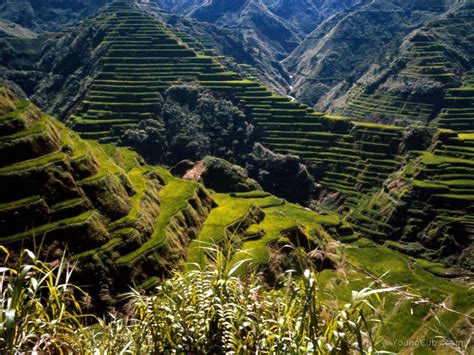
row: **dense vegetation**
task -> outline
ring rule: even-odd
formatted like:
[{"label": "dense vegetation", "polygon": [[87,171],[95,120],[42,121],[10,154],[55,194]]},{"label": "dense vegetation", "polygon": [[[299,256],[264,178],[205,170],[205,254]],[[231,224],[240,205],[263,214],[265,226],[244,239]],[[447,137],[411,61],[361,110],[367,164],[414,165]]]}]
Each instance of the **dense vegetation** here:
[{"label": "dense vegetation", "polygon": [[[92,348],[113,352],[303,352],[371,352],[381,349],[404,353],[469,353],[473,311],[474,234],[472,16],[473,2],[372,0],[338,14],[339,9],[352,6],[353,1],[320,4],[323,16],[337,14],[317,28],[284,63],[279,62],[310,29],[297,28],[294,21],[303,3],[266,0],[192,2],[184,12],[213,24],[162,12],[150,3],[115,0],[65,33],[39,35],[1,19],[1,82],[12,86],[22,99],[0,85],[0,242],[8,260],[2,266],[1,345],[17,351]],[[266,79],[280,87],[294,79],[296,93],[318,100],[344,116],[318,112],[289,96],[277,94],[256,80],[263,70]],[[386,290],[376,304],[367,303],[372,288]],[[33,102],[61,115],[64,124],[43,113]],[[277,27],[291,34],[282,39],[272,35]],[[296,76],[286,76],[283,64],[289,64]],[[219,55],[231,46],[234,59]],[[257,68],[234,62],[240,56]],[[71,4],[58,1],[64,15]],[[172,9],[180,0],[163,1]],[[65,259],[76,265],[72,273]],[[382,323],[372,319],[383,314]],[[278,56],[268,53],[278,47]]]},{"label": "dense vegetation", "polygon": [[132,147],[151,162],[172,165],[184,159],[198,160],[208,155],[215,155],[226,159],[235,161],[249,153],[255,143],[255,130],[252,124],[248,122],[244,114],[228,100],[216,98],[210,93],[196,87],[188,86],[174,86],[164,92],[163,98],[156,98],[160,105],[156,110],[152,119],[141,121],[137,127],[125,129],[121,134],[119,143]]},{"label": "dense vegetation", "polygon": [[[1,296],[0,311],[0,348],[7,354],[34,350],[42,352],[131,353],[196,352],[200,353],[295,352],[373,352],[377,338],[372,329],[380,315],[375,310],[381,300],[378,293],[390,291],[365,289],[352,295],[351,302],[338,309],[320,301],[320,291],[316,275],[307,269],[303,278],[296,280],[290,273],[281,279],[281,287],[276,290],[265,289],[256,274],[242,280],[234,276],[239,264],[229,269],[222,251],[216,255],[216,264],[204,270],[197,270],[175,274],[155,289],[150,296],[135,290],[123,295],[125,313],[108,316],[102,319],[81,312],[83,291],[69,282],[73,269],[63,258],[57,265],[52,266],[37,259],[32,251],[26,250],[13,268],[3,268],[0,283]],[[2,253],[6,253],[5,260],[11,255],[2,247]]]}]

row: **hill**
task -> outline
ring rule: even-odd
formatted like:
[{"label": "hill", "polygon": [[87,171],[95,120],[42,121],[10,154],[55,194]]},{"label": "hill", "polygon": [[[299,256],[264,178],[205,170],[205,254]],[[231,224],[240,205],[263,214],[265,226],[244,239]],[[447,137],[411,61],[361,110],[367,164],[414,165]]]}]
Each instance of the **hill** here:
[{"label": "hill", "polygon": [[442,0],[432,2],[418,1],[407,2],[394,0],[364,1],[349,12],[338,14],[324,23],[311,33],[285,61],[288,70],[294,76],[293,87],[295,96],[312,105],[316,105],[320,109],[327,109],[336,98],[360,79],[368,70],[377,71],[396,56],[396,52],[405,37],[422,27],[431,22],[435,25],[436,19],[447,15],[459,5],[450,5]]},{"label": "hill", "polygon": [[[1,123],[0,152],[0,181],[2,185],[0,207],[1,243],[13,250],[18,250],[20,246],[32,248],[41,245],[42,257],[60,258],[67,249],[79,266],[78,284],[88,284],[90,275],[99,275],[93,286],[86,289],[97,303],[97,307],[106,306],[131,283],[148,285],[158,277],[165,277],[184,261],[205,257],[200,248],[188,247],[196,239],[200,240],[222,238],[227,233],[234,233],[236,238],[253,224],[267,222],[268,226],[261,225],[261,232],[249,236],[252,245],[259,247],[258,260],[263,266],[268,256],[267,244],[277,241],[281,236],[306,225],[311,229],[335,228],[341,224],[337,215],[319,215],[258,190],[240,194],[210,193],[199,183],[176,178],[163,168],[146,165],[138,155],[128,150],[81,139],[78,135],[50,116],[44,114],[28,100],[18,100],[9,89],[2,87],[0,93]],[[215,209],[220,211],[212,222],[207,222],[208,215]],[[281,219],[279,210],[289,216]],[[314,238],[303,233],[300,238]],[[239,189],[252,189],[241,184]],[[231,189],[230,185],[223,185],[223,189]],[[214,167],[213,177],[219,174]]]},{"label": "hill", "polygon": [[[469,35],[474,29],[472,14],[474,10],[474,4],[469,1],[457,3],[431,22],[412,32],[405,38],[392,59],[377,65],[378,69],[372,68],[363,76],[340,99],[345,108],[341,110],[341,104],[334,103],[334,109],[356,117],[367,114],[363,107],[370,102],[380,107],[376,110],[372,110],[372,115],[388,121],[406,124],[415,121],[436,124],[444,128],[453,128],[457,130],[472,130],[467,116],[464,120],[450,120],[450,111],[462,108],[470,108],[469,94],[461,94],[462,88],[469,86],[470,70],[474,61],[474,48]],[[387,104],[379,104],[382,99]]]},{"label": "hill", "polygon": [[282,59],[294,49],[298,44],[300,40],[297,34],[286,24],[284,20],[274,15],[265,5],[261,0],[241,0],[229,2],[222,0],[212,0],[207,2],[192,12],[191,16],[200,21],[215,23],[228,28],[236,28],[245,33],[245,36],[253,36],[256,41],[260,41],[271,47],[277,58]]},{"label": "hill", "polygon": [[110,0],[55,0],[47,1],[25,0],[0,0],[0,18],[10,21],[24,27],[38,32],[49,31],[61,31],[65,26],[73,24],[81,19],[90,15]]},{"label": "hill", "polygon": [[[364,239],[349,241],[344,245],[332,239],[348,228],[334,212],[317,213],[286,202],[260,190],[231,194],[208,191],[198,183],[175,178],[163,168],[148,166],[134,153],[125,149],[83,140],[52,117],[43,114],[28,101],[18,101],[9,90],[2,88],[0,92],[0,121],[2,135],[0,139],[0,180],[2,188],[0,207],[1,243],[12,250],[41,244],[41,256],[52,262],[61,258],[66,250],[78,264],[75,282],[91,295],[95,311],[116,303],[115,296],[133,282],[139,288],[149,288],[185,261],[205,265],[212,254],[207,247],[230,241],[232,246],[231,266],[244,259],[245,266],[240,273],[256,268],[263,272],[264,280],[271,285],[288,266],[302,271],[301,260],[313,261],[320,272],[323,298],[342,305],[351,299],[351,290],[362,288],[375,281],[387,286],[410,283],[413,294],[395,293],[387,296],[386,311],[387,325],[380,328],[384,338],[383,348],[399,351],[405,347],[398,339],[414,338],[428,342],[436,338],[437,320],[430,315],[432,307],[439,318],[454,334],[462,336],[465,325],[460,314],[442,309],[440,304],[447,301],[456,312],[472,313],[472,292],[462,285],[434,275],[445,270],[439,265],[408,257]],[[412,304],[413,297],[423,300],[423,304]],[[446,347],[440,342],[435,349],[442,351]],[[90,275],[95,275],[92,287]],[[387,275],[387,268],[393,270]]]},{"label": "hill", "polygon": [[[216,57],[199,52],[200,44],[187,34],[175,32],[160,21],[125,3],[116,3],[84,26],[92,27],[96,32],[83,31],[81,37],[93,46],[81,56],[86,60],[91,54],[96,65],[89,81],[74,81],[86,94],[79,104],[69,104],[75,111],[66,122],[84,137],[98,139],[103,142],[131,145],[143,152],[168,152],[171,156],[170,165],[183,158],[200,159],[209,152],[248,166],[251,176],[267,189],[297,202],[308,203],[313,200],[313,206],[327,206],[349,213],[360,210],[373,195],[378,193],[388,178],[411,165],[412,152],[437,150],[439,134],[434,131],[413,130],[405,132],[402,127],[356,122],[344,117],[324,115],[286,97],[276,95],[255,81],[243,78],[238,73],[228,71]],[[384,232],[379,232],[377,227],[365,228],[366,221],[358,219],[352,223],[362,236],[369,236],[382,242],[394,238],[400,241],[409,241],[423,234],[427,226],[433,223],[435,216],[427,215],[425,220],[415,229],[401,233],[387,227],[388,223],[383,224]],[[456,243],[447,249],[442,242],[432,243],[428,240],[412,253],[445,262],[449,266],[466,266],[465,257],[459,258],[467,241]],[[458,195],[465,200],[455,209],[460,214],[469,212],[469,188],[450,185],[440,194],[442,201],[434,211],[442,212],[451,195]],[[214,105],[225,105],[228,118],[211,122],[196,103],[203,100]],[[299,159],[274,156],[252,149],[253,142],[259,142],[278,153],[290,153],[299,156],[308,167],[303,167]],[[451,238],[458,240],[456,229],[450,228],[451,218],[435,222],[447,229],[442,239]],[[469,142],[453,133],[454,145],[469,154]],[[237,129],[239,140],[225,139],[214,148],[208,142],[218,142],[219,132],[227,132],[234,137]],[[455,184],[472,180],[468,175],[453,177]],[[186,122],[193,124],[184,125],[168,117],[189,117]],[[434,177],[420,175],[417,179],[429,182]],[[469,220],[461,220],[462,228],[470,228]],[[72,31],[67,41],[78,44]],[[232,123],[233,127],[224,128],[221,121]],[[141,139],[143,135],[150,138],[146,146]],[[383,218],[391,218],[391,213],[387,213]],[[153,153],[145,153],[149,160]],[[170,137],[181,137],[171,142]],[[420,194],[414,198],[423,201]],[[410,225],[407,220],[402,229]],[[299,186],[299,190],[287,186]],[[313,186],[312,178],[318,183]]]},{"label": "hill", "polygon": [[207,0],[153,0],[152,2],[158,5],[162,9],[170,13],[188,14],[197,8],[203,5]]},{"label": "hill", "polygon": [[359,0],[345,0],[341,1],[325,0],[296,0],[292,1],[278,0],[262,0],[272,12],[289,23],[293,29],[299,33],[308,34],[318,27],[322,23],[327,19],[340,12],[351,9],[361,1]]},{"label": "hill", "polygon": [[[18,101],[9,90],[1,88],[1,115],[2,135],[0,145],[0,179],[2,183],[0,215],[2,230],[0,241],[10,247],[42,245],[42,254],[60,258],[66,247],[80,264],[80,280],[84,281],[92,273],[98,276],[95,285],[87,290],[99,305],[110,303],[110,296],[126,288],[130,282],[141,283],[153,275],[162,275],[184,255],[185,239],[189,237],[193,228],[197,231],[213,205],[211,199],[199,185],[172,180],[163,170],[146,166],[136,154],[111,147],[101,147],[93,142],[85,142],[53,118],[43,114],[29,101]],[[177,228],[165,235],[164,230],[169,225],[188,229],[185,237]],[[170,188],[182,192],[178,197],[166,199],[166,191]],[[178,211],[192,211],[193,220],[184,221]],[[132,253],[137,257],[128,263],[118,263],[118,259]],[[150,244],[162,250],[157,252],[150,250]],[[172,254],[165,251],[176,247]]]}]

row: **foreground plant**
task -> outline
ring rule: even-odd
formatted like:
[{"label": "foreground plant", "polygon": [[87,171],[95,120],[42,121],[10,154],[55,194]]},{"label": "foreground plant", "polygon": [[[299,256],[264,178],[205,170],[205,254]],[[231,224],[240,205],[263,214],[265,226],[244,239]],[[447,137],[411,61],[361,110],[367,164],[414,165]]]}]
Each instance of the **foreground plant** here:
[{"label": "foreground plant", "polygon": [[[216,258],[207,268],[178,273],[158,286],[150,296],[134,290],[124,296],[125,312],[109,315],[106,320],[97,319],[93,325],[87,325],[79,303],[74,295],[82,292],[69,282],[72,271],[63,259],[52,265],[40,261],[29,251],[24,252],[16,269],[2,267],[0,314],[0,345],[5,354],[34,351],[53,353],[68,353],[73,352],[103,354],[176,353],[372,353],[377,341],[373,334],[378,317],[375,305],[379,303],[378,293],[391,290],[385,289],[376,291],[368,289],[353,293],[352,301],[340,309],[329,307],[320,300],[316,274],[307,269],[302,277],[296,277],[290,272],[283,276],[280,289],[264,288],[258,274],[242,278],[236,277],[245,261],[232,265],[220,250],[214,250]],[[2,248],[6,255],[5,266],[10,255]]]},{"label": "foreground plant", "polygon": [[341,308],[331,308],[320,300],[316,273],[307,269],[302,277],[296,277],[290,272],[283,275],[280,287],[276,289],[266,289],[257,273],[243,278],[236,276],[247,261],[243,260],[235,264],[230,263],[225,246],[221,249],[208,250],[214,260],[205,270],[196,265],[185,272],[178,272],[170,279],[163,282],[148,296],[134,290],[125,296],[128,301],[127,319],[121,318],[107,324],[95,334],[93,347],[105,352],[125,350],[130,353],[352,353],[370,353],[374,351],[376,340],[372,332],[379,321],[376,305],[381,302],[378,294],[391,289],[374,290],[366,289],[359,292],[353,292],[352,301]]},{"label": "foreground plant", "polygon": [[72,271],[63,258],[53,264],[42,262],[29,250],[22,251],[13,267],[6,267],[12,264],[12,256],[4,247],[0,246],[0,252],[4,254],[3,259],[3,267],[0,267],[0,348],[3,353],[10,354],[28,351],[61,352],[81,351],[82,345],[78,334],[83,328],[83,318],[80,305],[73,293],[81,291],[69,282]]}]

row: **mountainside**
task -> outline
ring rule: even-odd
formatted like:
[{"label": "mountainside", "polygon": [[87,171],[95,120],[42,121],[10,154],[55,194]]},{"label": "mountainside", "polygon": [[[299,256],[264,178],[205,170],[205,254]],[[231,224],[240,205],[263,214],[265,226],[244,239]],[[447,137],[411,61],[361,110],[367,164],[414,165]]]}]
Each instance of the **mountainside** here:
[{"label": "mountainside", "polygon": [[[325,20],[336,13],[349,9],[361,1],[359,0],[345,0],[341,1],[329,0],[296,0],[292,1],[278,0],[261,0],[262,4],[264,4],[269,11],[284,21],[295,32],[299,34],[306,34],[312,31]],[[222,16],[223,12],[227,12],[229,14],[218,21],[226,22],[225,18],[231,19],[233,15],[238,16],[239,11],[241,11],[243,2],[213,2],[206,0],[152,0],[152,3],[156,4],[164,10],[171,13],[189,15],[194,12],[199,13],[202,11],[214,16],[213,22],[217,17]],[[224,25],[233,26],[230,22]],[[205,9],[200,10],[201,6]],[[260,24],[256,23],[257,27]]]},{"label": "mountainside", "polygon": [[206,2],[206,0],[153,0],[150,2],[157,4],[159,7],[168,12],[177,14],[188,14]]},{"label": "mountainside", "polygon": [[[155,220],[160,214],[160,202],[159,193],[165,183],[154,169],[145,167],[135,155],[109,148],[108,153],[96,144],[83,141],[75,134],[49,116],[43,114],[29,101],[17,101],[11,92],[2,87],[1,92],[1,106],[0,179],[2,183],[0,217],[2,228],[1,236],[2,244],[11,246],[23,244],[31,247],[43,239],[43,253],[60,256],[66,247],[81,260],[82,277],[91,272],[99,276],[93,289],[88,290],[95,299],[99,300],[99,294],[106,298],[134,279],[143,282],[145,274],[160,272],[158,264],[146,267],[143,260],[133,264],[119,266],[115,262],[119,257],[138,249],[153,233]],[[132,266],[137,268],[138,273],[130,272]],[[119,278],[124,283],[112,281]]]},{"label": "mountainside", "polygon": [[[265,264],[267,245],[288,234],[291,243],[291,233],[296,232],[300,242],[316,245],[318,235],[306,234],[304,227],[324,233],[322,225],[332,229],[341,224],[336,214],[319,215],[255,189],[259,186],[243,178],[233,167],[214,159],[204,160],[208,166],[201,172],[204,180],[213,183],[215,188],[218,176],[227,174],[221,189],[235,191],[232,195],[221,193],[212,195],[198,182],[176,178],[163,168],[148,166],[136,153],[113,146],[103,146],[91,141],[85,141],[53,118],[42,113],[28,100],[17,100],[10,90],[0,87],[0,193],[0,242],[14,251],[21,246],[31,248],[41,244],[41,254],[53,260],[61,258],[66,249],[78,264],[77,281],[80,285],[90,285],[90,275],[96,275],[93,285],[85,288],[99,309],[115,301],[114,297],[132,283],[150,285],[159,277],[165,277],[185,260],[192,262],[204,262],[207,256],[199,246],[201,242],[223,238],[230,232],[236,240],[242,237],[240,249],[242,255],[257,247],[256,262]],[[244,232],[255,223],[260,224],[259,232],[247,235],[252,245],[245,245]],[[237,183],[233,189],[228,182],[235,178]],[[213,218],[208,224],[207,217]]]},{"label": "mountainside", "polygon": [[28,0],[0,0],[0,18],[5,19],[18,24],[29,29],[37,31],[59,31],[69,24],[72,24],[91,14],[110,0],[52,0],[48,1]]},{"label": "mountainside", "polygon": [[309,35],[285,61],[287,68],[294,77],[293,84],[293,95],[312,105],[316,105],[320,109],[327,109],[338,93],[348,89],[374,65],[373,70],[381,70],[376,66],[391,61],[401,43],[406,36],[439,16],[443,16],[449,5],[442,0],[437,0],[432,2],[420,1],[377,0],[364,2],[347,13],[341,13],[328,20]]},{"label": "mountainside", "polygon": [[191,16],[200,21],[215,23],[227,28],[233,28],[243,32],[245,36],[250,36],[254,37],[256,41],[262,41],[272,48],[277,58],[282,59],[294,49],[298,44],[300,40],[299,36],[280,18],[274,15],[265,5],[261,0],[241,0],[229,2],[225,0],[210,0],[192,12]]},{"label": "mountainside", "polygon": [[319,25],[334,14],[350,9],[362,1],[360,0],[341,0],[337,1],[331,0],[295,0],[291,1],[281,0],[263,0],[263,2],[272,12],[288,22],[295,31],[307,34],[313,31]]},{"label": "mountainside", "polygon": [[187,16],[179,16],[175,14],[161,11],[149,4],[140,4],[141,8],[145,11],[156,16],[177,31],[188,34],[194,40],[187,43],[194,45],[194,49],[216,56],[220,56],[229,69],[243,73],[249,76],[254,76],[267,86],[280,93],[286,93],[288,89],[289,76],[283,66],[278,60],[275,55],[272,48],[265,43],[255,40],[253,36],[247,36],[240,31],[230,28],[224,28],[217,25],[204,22],[199,22]]},{"label": "mountainside", "polygon": [[[314,264],[321,276],[322,298],[347,303],[351,298],[351,291],[375,281],[387,286],[410,282],[411,290],[420,294],[424,301],[422,306],[415,305],[404,293],[387,294],[384,314],[390,326],[383,325],[379,330],[383,335],[383,348],[397,351],[408,349],[398,340],[415,337],[421,341],[432,341],[437,335],[435,330],[438,318],[453,333],[466,335],[466,326],[462,315],[431,307],[447,301],[457,312],[472,313],[472,292],[462,285],[434,275],[445,272],[442,266],[418,259],[410,258],[364,239],[357,240],[346,234],[346,247],[332,238],[339,236],[338,231],[350,231],[336,213],[327,211],[319,214],[297,206],[258,190],[232,194],[208,192],[198,183],[172,177],[165,169],[145,165],[138,155],[131,151],[80,139],[77,135],[49,116],[44,115],[28,101],[18,101],[8,89],[0,88],[0,170],[1,194],[0,206],[1,244],[13,251],[26,246],[41,245],[41,256],[54,264],[67,252],[77,264],[74,281],[90,295],[89,307],[97,311],[116,304],[116,293],[125,291],[132,281],[139,288],[149,288],[180,266],[183,261],[204,266],[214,257],[208,246],[232,241],[231,266],[245,260],[245,268],[261,270],[265,281],[271,284],[289,267],[299,273],[303,271],[302,259]],[[216,183],[219,160],[207,159],[202,163],[208,168],[215,167],[207,178]],[[199,162],[186,176],[205,174]],[[440,351],[447,348],[441,343],[434,347]],[[439,318],[430,317],[433,311]],[[393,270],[387,275],[386,267]]]},{"label": "mountainside", "polygon": [[[369,326],[379,349],[400,353],[449,353],[454,345],[459,352],[469,349],[474,311],[474,107],[473,26],[474,0],[444,1],[371,0],[358,4],[354,2],[254,0],[189,2],[191,15],[203,21],[163,11],[150,1],[116,0],[60,33],[44,33],[40,16],[31,29],[1,19],[0,25],[0,245],[10,249],[13,262],[22,248],[34,249],[53,266],[66,254],[78,265],[74,282],[85,289],[92,302],[92,311],[103,314],[121,310],[122,302],[118,296],[133,286],[138,292],[169,285],[163,281],[176,270],[214,272],[208,265],[221,263],[230,278],[256,273],[257,286],[274,293],[284,272],[315,289],[311,297],[342,307],[374,287],[382,289],[383,305],[369,304],[377,310],[376,324]],[[315,16],[329,16],[285,61],[295,76],[288,77],[272,50],[279,48],[281,59],[303,38],[294,25],[300,11],[314,7]],[[57,2],[43,9],[62,7],[57,28],[82,16],[98,2]],[[304,98],[311,106],[267,88],[258,77],[263,77],[277,87],[294,80],[293,94]],[[161,0],[168,11],[175,11],[180,2]],[[225,284],[217,283],[214,291],[225,294]],[[38,107],[58,115],[62,122],[42,112]],[[309,26],[309,15],[301,18],[301,26]],[[185,298],[179,299],[180,307],[189,307]],[[318,279],[306,276],[311,268]],[[346,310],[336,316],[347,320]],[[322,322],[330,318],[321,312]],[[18,98],[5,84],[20,94]],[[254,69],[248,64],[259,60]]]},{"label": "mountainside", "polygon": [[40,74],[35,68],[35,64],[41,56],[42,47],[48,36],[44,35],[40,35],[17,24],[4,20],[0,20],[0,79],[3,83],[7,84],[19,94],[23,96],[32,95],[37,84],[40,80]]},{"label": "mountainside", "polygon": [[[375,65],[349,90],[333,103],[333,109],[355,117],[370,116],[365,108],[369,107],[372,116],[390,122],[398,121],[405,124],[417,121],[438,123],[440,127],[461,130],[470,130],[474,129],[468,118],[456,121],[456,117],[451,121],[449,112],[461,107],[470,108],[469,93],[462,94],[462,86],[470,86],[462,82],[469,82],[469,72],[474,62],[474,46],[471,34],[474,30],[474,3],[468,1],[457,3],[447,12],[426,25],[409,34],[396,51],[393,59]],[[371,108],[377,106],[376,110]]]},{"label": "mountainside", "polygon": [[[79,85],[86,94],[81,101],[69,105],[73,110],[67,122],[84,137],[132,146],[144,153],[148,159],[173,164],[182,158],[199,159],[211,153],[248,166],[251,176],[269,190],[293,201],[331,207],[349,214],[364,207],[368,198],[380,191],[387,179],[408,165],[412,158],[410,151],[433,151],[436,146],[436,131],[404,131],[402,127],[355,122],[348,118],[324,115],[286,97],[275,95],[259,84],[227,69],[214,57],[195,50],[200,44],[185,33],[175,33],[156,18],[126,4],[117,3],[83,26],[91,30],[69,34],[67,42],[78,44],[77,38],[83,38],[94,44],[82,53],[84,60],[93,56],[94,70],[89,79],[71,78],[71,87]],[[446,249],[442,242],[435,244],[428,243],[417,249],[417,255],[428,255],[451,266],[460,265],[470,267],[460,257],[465,241]],[[422,235],[433,218],[428,215],[425,222],[409,232],[386,231],[379,233],[376,228],[362,229],[363,221],[354,222],[354,228],[363,234],[383,241],[387,239],[411,240],[409,235]],[[276,156],[269,159],[270,163],[263,163],[269,156],[252,147],[256,141],[278,153],[291,153],[299,156],[307,167],[302,166],[298,158],[285,160]],[[440,198],[458,194],[468,202],[471,191],[467,187],[459,190],[450,184]],[[459,238],[448,217],[440,222],[446,230],[444,238]],[[455,176],[453,184],[469,184],[470,176]],[[278,164],[287,164],[287,176],[278,176]],[[466,214],[471,208],[469,204],[459,204],[456,211]],[[470,142],[463,138],[458,138],[458,144],[468,151]],[[222,119],[210,120],[208,114],[220,110]],[[470,228],[469,220],[464,220],[461,228]],[[422,195],[416,195],[415,199],[422,201]],[[292,189],[286,186],[300,186]],[[470,93],[464,89],[460,93]]]}]

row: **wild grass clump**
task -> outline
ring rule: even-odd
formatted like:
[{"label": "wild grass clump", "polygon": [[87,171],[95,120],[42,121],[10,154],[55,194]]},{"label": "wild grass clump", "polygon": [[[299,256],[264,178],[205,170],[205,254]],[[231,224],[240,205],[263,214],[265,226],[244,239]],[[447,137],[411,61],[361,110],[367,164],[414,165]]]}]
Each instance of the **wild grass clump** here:
[{"label": "wild grass clump", "polygon": [[2,268],[0,312],[0,347],[5,354],[34,351],[51,353],[72,352],[104,354],[111,353],[290,353],[372,353],[377,345],[373,331],[380,320],[376,305],[380,302],[377,294],[388,290],[353,292],[352,301],[342,307],[331,306],[321,301],[316,274],[307,269],[300,278],[289,272],[282,276],[280,287],[274,290],[265,287],[256,273],[243,278],[237,277],[238,269],[247,261],[231,264],[221,251],[216,249],[214,262],[205,268],[196,268],[183,272],[176,272],[172,278],[165,280],[149,295],[134,290],[123,296],[124,312],[107,315],[105,319],[83,315],[77,297],[83,293],[69,282],[72,272],[63,258],[53,265],[41,262],[29,251],[24,252],[26,256],[16,269]]},{"label": "wild grass clump", "polygon": [[[63,258],[54,264],[42,262],[29,250],[22,251],[19,256],[13,256],[4,247],[0,246],[0,253],[4,254],[2,259],[3,263],[0,269],[0,353],[13,354],[33,351],[50,353],[61,352],[75,352],[81,350],[82,344],[78,335],[84,328],[84,317],[81,311],[81,306],[75,295],[81,294],[80,290],[70,283],[72,271]],[[12,262],[13,257],[18,260]],[[13,264],[12,268],[7,266]]]},{"label": "wild grass clump", "polygon": [[352,302],[339,309],[333,309],[320,302],[318,296],[319,291],[314,274],[307,269],[303,277],[298,279],[289,274],[285,276],[283,287],[277,290],[268,290],[261,286],[259,278],[255,276],[243,280],[232,276],[231,272],[222,275],[219,270],[207,269],[178,273],[158,287],[152,296],[143,296],[136,292],[129,293],[130,322],[128,327],[132,352],[144,352],[165,353],[169,352],[188,353],[294,353],[321,352],[326,353],[369,352],[374,348],[375,342],[371,332],[373,325],[375,292],[367,290],[353,294]]}]

